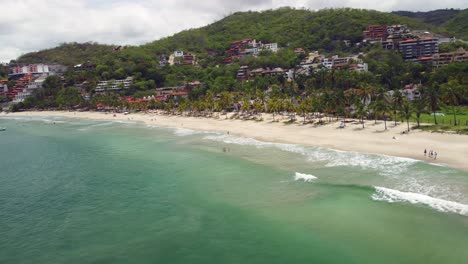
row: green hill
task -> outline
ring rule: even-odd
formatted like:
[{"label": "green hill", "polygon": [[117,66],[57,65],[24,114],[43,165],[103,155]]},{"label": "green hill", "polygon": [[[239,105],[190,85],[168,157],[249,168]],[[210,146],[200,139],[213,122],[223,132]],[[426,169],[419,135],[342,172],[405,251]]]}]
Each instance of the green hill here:
[{"label": "green hill", "polygon": [[449,32],[453,32],[456,36],[465,40],[468,40],[468,9],[467,9],[460,12],[446,23],[444,25]]},{"label": "green hill", "polygon": [[412,28],[419,29],[428,29],[429,26],[416,19],[371,10],[349,9],[326,9],[318,11],[312,11],[302,9],[282,8],[258,12],[238,12],[202,28],[186,30],[171,36],[137,47],[132,47],[116,54],[112,52],[112,46],[93,43],[73,43],[63,44],[58,47],[37,52],[28,53],[18,58],[17,62],[23,63],[46,62],[56,62],[68,65],[81,63],[88,60],[101,62],[116,58],[123,61],[135,56],[140,60],[155,60],[155,54],[169,54],[176,50],[182,50],[195,53],[203,58],[207,56],[207,50],[213,51],[221,56],[232,41],[247,38],[254,38],[263,42],[277,42],[282,47],[301,47],[310,50],[320,50],[327,52],[347,51],[342,40],[350,40],[355,43],[362,41],[362,31],[367,25],[390,24],[405,24]]},{"label": "green hill", "polygon": [[389,13],[384,13],[371,10],[347,9],[327,9],[313,12],[301,9],[281,8],[260,12],[241,12],[235,13],[217,22],[202,28],[184,31],[173,36],[147,44],[145,47],[156,52],[167,52],[177,49],[184,49],[195,52],[202,52],[208,48],[221,52],[228,47],[231,41],[246,38],[254,38],[263,42],[276,42],[283,47],[301,47],[311,50],[323,49],[328,52],[344,50],[343,40],[350,40],[354,42],[362,41],[362,31],[367,25],[392,24],[405,24],[412,28],[419,29],[428,29],[427,25],[415,19],[404,17]]},{"label": "green hill", "polygon": [[99,58],[112,53],[114,46],[110,45],[106,45],[89,42],[85,43],[64,43],[57,47],[53,48],[25,54],[19,57],[15,62],[22,63],[38,63],[40,62],[51,63],[55,62],[70,66],[82,63],[88,61],[93,61],[97,58]]},{"label": "green hill", "polygon": [[427,24],[430,24],[436,26],[441,26],[451,19],[458,15],[458,14],[463,11],[456,9],[439,9],[441,10],[436,10],[425,12],[398,11],[391,12],[398,15],[417,19]]}]

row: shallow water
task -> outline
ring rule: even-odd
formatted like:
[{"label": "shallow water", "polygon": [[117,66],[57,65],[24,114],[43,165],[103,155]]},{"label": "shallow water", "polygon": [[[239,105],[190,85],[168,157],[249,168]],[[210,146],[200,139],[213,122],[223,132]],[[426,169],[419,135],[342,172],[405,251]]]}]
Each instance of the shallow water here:
[{"label": "shallow water", "polygon": [[314,263],[468,263],[468,174],[455,169],[436,166],[412,159],[347,152],[285,144],[277,144],[215,133],[197,132],[192,130],[149,127],[143,124],[71,120],[56,118],[0,119],[0,126],[8,128],[0,134],[0,263]]}]

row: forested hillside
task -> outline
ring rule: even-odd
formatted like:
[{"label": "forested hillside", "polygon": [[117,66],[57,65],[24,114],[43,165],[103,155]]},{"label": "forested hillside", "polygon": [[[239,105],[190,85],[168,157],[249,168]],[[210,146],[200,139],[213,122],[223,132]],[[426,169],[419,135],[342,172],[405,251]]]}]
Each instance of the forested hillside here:
[{"label": "forested hillside", "polygon": [[[210,25],[197,29],[186,30],[169,37],[158,40],[139,47],[130,48],[130,53],[138,53],[142,56],[147,55],[154,59],[156,54],[169,54],[176,50],[182,50],[194,53],[204,58],[208,49],[222,56],[225,50],[232,41],[245,38],[255,38],[265,43],[270,42],[276,42],[282,47],[300,47],[310,50],[321,50],[325,52],[352,51],[343,44],[343,40],[349,40],[353,43],[362,41],[362,31],[367,25],[392,24],[404,24],[415,29],[426,29],[430,27],[417,20],[392,14],[369,10],[347,9],[329,9],[317,11],[300,10],[289,8],[278,9],[259,12],[238,12]],[[108,55],[113,55],[112,46],[93,43],[69,43],[51,49],[25,54],[16,61],[23,63],[48,62],[56,62],[68,65],[81,63],[88,60],[101,61]],[[122,59],[127,59],[126,51],[122,51]]]},{"label": "forested hillside", "polygon": [[64,43],[57,47],[53,48],[25,54],[19,57],[15,62],[22,63],[50,63],[54,62],[63,64],[68,66],[78,64],[89,60],[93,61],[97,58],[99,58],[112,53],[114,46],[95,43],[91,42],[85,43]]},{"label": "forested hillside", "polygon": [[440,26],[444,24],[448,21],[453,18],[461,12],[461,10],[455,9],[439,9],[441,10],[436,10],[425,12],[398,11],[391,12],[394,14],[407,17],[414,18],[420,20],[425,23],[437,26]]},{"label": "forested hillside", "polygon": [[459,13],[445,24],[445,28],[446,27],[448,31],[453,32],[460,38],[465,39],[463,40],[468,40],[468,9],[464,10]]}]

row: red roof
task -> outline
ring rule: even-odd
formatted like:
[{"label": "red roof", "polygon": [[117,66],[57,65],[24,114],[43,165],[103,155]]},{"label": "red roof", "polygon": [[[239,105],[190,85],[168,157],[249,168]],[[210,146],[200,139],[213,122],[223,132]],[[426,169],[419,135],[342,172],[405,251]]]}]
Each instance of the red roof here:
[{"label": "red roof", "polygon": [[419,60],[422,61],[431,60],[434,58],[430,57],[421,57]]},{"label": "red roof", "polygon": [[179,96],[188,95],[188,93],[183,91],[178,91],[180,92],[174,92],[170,94],[174,96]]}]

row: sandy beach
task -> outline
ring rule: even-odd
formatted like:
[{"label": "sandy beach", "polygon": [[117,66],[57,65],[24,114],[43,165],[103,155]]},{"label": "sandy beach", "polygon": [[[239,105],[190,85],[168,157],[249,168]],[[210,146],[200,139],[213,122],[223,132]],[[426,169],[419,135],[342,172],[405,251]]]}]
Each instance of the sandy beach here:
[{"label": "sandy beach", "polygon": [[[218,119],[212,118],[173,116],[151,113],[142,113],[125,115],[120,113],[115,114],[99,112],[76,112],[54,111],[37,112],[1,113],[0,117],[44,117],[49,116],[98,120],[106,120],[142,122],[153,125],[198,130],[223,132],[242,137],[253,138],[263,141],[271,142],[288,143],[329,148],[340,150],[396,156],[416,159],[439,165],[444,165],[468,171],[468,136],[464,135],[432,133],[417,130],[413,130],[409,133],[401,134],[406,128],[406,123],[399,123],[395,127],[393,122],[387,122],[388,130],[384,131],[384,122],[379,120],[377,124],[372,121],[366,121],[364,130],[361,124],[355,123],[347,123],[345,128],[339,128],[340,121],[317,126],[309,124],[305,125],[301,124],[302,118],[298,117],[297,122],[289,124],[285,123],[288,119],[283,119],[278,122],[273,122],[272,116],[268,114],[263,114],[263,121],[228,119],[223,115]],[[436,160],[424,156],[424,149],[437,151],[438,155]],[[276,116],[275,120],[281,119],[281,116]]]}]

